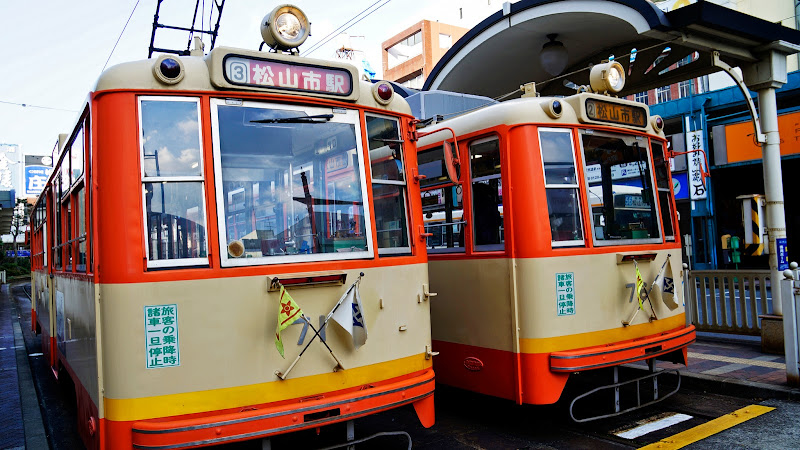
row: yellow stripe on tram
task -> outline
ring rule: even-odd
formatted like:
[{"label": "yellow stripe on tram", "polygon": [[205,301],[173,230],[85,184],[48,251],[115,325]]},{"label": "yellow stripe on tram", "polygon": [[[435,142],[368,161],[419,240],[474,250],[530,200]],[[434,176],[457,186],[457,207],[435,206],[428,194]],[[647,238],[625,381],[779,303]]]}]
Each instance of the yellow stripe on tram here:
[{"label": "yellow stripe on tram", "polygon": [[666,450],[682,448],[686,446],[756,417],[771,411],[776,408],[758,405],[751,405],[708,422],[641,448],[649,450],[654,449]]}]

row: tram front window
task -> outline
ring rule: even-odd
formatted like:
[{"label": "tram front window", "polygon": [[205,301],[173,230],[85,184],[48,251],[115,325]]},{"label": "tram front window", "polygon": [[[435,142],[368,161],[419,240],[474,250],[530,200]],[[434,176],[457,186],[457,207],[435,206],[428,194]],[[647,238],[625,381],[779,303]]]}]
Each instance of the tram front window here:
[{"label": "tram front window", "polygon": [[660,243],[660,229],[655,203],[655,190],[651,169],[647,139],[640,137],[597,132],[590,132],[586,130],[582,134],[585,174],[587,185],[587,201],[591,208],[593,235],[596,245],[616,245],[626,243]]},{"label": "tram front window", "polygon": [[370,254],[371,239],[364,204],[366,191],[364,183],[358,112],[353,110],[333,112],[329,109],[254,103],[228,105],[221,101],[214,101],[216,120],[214,127],[216,165],[218,169],[217,185],[221,243],[227,250],[223,256],[224,265],[267,264],[288,261],[323,260],[362,258]]}]

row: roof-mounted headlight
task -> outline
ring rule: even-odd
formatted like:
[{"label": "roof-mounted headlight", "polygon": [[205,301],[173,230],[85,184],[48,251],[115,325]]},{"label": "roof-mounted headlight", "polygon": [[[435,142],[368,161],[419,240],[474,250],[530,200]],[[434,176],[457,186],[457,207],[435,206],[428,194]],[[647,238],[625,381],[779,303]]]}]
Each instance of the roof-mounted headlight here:
[{"label": "roof-mounted headlight", "polygon": [[183,64],[179,58],[171,55],[163,54],[153,63],[153,73],[156,79],[165,84],[170,85],[179,83],[184,78],[185,72]]},{"label": "roof-mounted headlight", "polygon": [[280,5],[274,9],[262,20],[261,27],[261,33],[264,41],[271,49],[282,51],[286,51],[294,49],[300,46],[306,39],[309,35],[310,29],[310,24],[305,14],[298,7],[291,5]]},{"label": "roof-mounted headlight", "polygon": [[622,90],[625,84],[625,75],[623,67],[619,62],[612,61],[607,63],[595,65],[591,68],[590,77],[590,84],[593,91],[599,93],[607,92],[612,94],[616,94]]}]

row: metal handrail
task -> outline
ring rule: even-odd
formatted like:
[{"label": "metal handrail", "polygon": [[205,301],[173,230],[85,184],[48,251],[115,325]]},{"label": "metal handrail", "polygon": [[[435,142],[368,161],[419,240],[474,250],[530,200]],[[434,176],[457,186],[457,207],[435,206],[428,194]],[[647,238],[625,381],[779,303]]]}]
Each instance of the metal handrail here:
[{"label": "metal handrail", "polygon": [[687,313],[698,331],[751,335],[761,335],[759,316],[772,313],[770,270],[695,270],[688,272],[686,307]]}]

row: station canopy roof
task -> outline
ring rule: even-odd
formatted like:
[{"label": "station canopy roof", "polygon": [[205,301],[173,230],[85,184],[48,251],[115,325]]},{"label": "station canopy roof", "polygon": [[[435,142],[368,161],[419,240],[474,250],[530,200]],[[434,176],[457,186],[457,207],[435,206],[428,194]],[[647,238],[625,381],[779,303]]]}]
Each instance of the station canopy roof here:
[{"label": "station canopy roof", "polygon": [[[541,95],[569,95],[575,93],[575,87],[589,84],[589,66],[608,60],[612,56],[623,65],[627,75],[625,87],[618,95],[623,96],[656,88],[719,71],[712,63],[712,53],[717,50],[722,61],[734,67],[756,62],[762,53],[769,50],[778,50],[787,54],[794,53],[800,44],[800,31],[779,25],[714,4],[702,1],[665,13],[648,0],[520,0],[487,18],[464,35],[444,56],[427,77],[423,90],[445,90],[498,98],[519,90],[520,86],[533,81]],[[557,77],[545,72],[540,61],[541,50],[551,34],[566,48],[568,56],[565,69]],[[688,57],[691,62],[671,70],[667,68]]]}]

